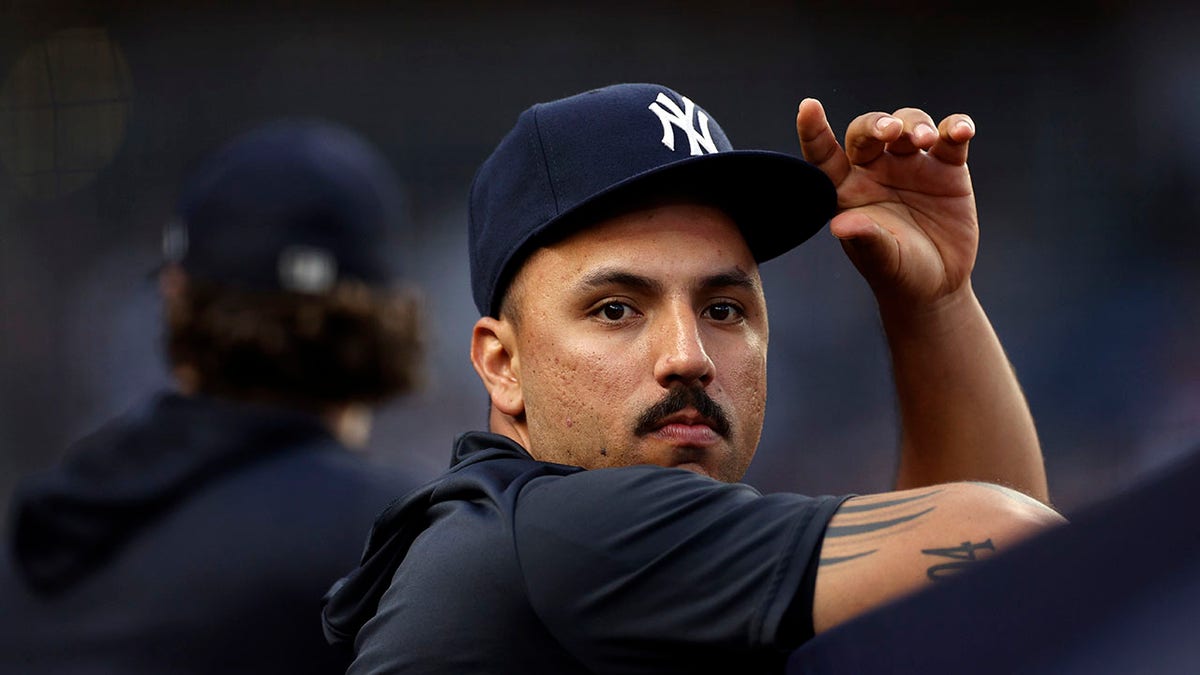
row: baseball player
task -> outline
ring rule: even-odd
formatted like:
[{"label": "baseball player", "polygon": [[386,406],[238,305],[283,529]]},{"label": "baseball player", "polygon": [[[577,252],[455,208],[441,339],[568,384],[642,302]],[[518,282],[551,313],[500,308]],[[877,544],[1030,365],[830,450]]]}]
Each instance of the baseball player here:
[{"label": "baseball player", "polygon": [[319,121],[282,121],[254,129],[207,157],[182,185],[175,221],[166,229],[166,263],[161,270],[167,354],[177,385],[72,446],[61,465],[20,484],[11,507],[13,518],[0,573],[0,673],[343,673],[350,654],[329,647],[316,620],[322,594],[356,559],[373,518],[391,499],[416,485],[415,477],[370,463],[347,448],[366,441],[372,406],[413,388],[421,358],[417,297],[405,288],[386,255],[389,237],[402,222],[399,185],[383,157],[361,137],[339,126]]},{"label": "baseball player", "polygon": [[[916,108],[864,115],[851,122],[844,147],[836,141],[818,101],[803,101],[796,123],[806,162],[782,153],[734,150],[711,114],[674,90],[652,84],[620,84],[533,106],[524,112],[477,173],[470,194],[470,254],[473,295],[481,316],[472,331],[471,358],[490,398],[489,430],[460,436],[449,472],[380,515],[360,567],[331,589],[323,615],[327,637],[356,647],[351,673],[740,673],[781,671],[789,651],[830,626],[998,552],[1062,518],[1049,508],[1040,447],[1019,386],[969,282],[978,240],[973,194],[965,163],[974,123],[963,114],[936,122]],[[801,244],[828,223],[874,291],[891,350],[904,428],[897,492],[860,496],[763,495],[739,481],[758,445],[765,407],[768,319],[758,265]]]}]

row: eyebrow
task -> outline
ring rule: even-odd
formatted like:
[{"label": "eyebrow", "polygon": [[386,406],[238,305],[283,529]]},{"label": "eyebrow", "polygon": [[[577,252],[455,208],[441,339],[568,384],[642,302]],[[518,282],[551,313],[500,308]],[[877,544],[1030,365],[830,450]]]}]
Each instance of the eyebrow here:
[{"label": "eyebrow", "polygon": [[758,289],[759,285],[751,275],[739,268],[734,268],[729,270],[711,275],[703,278],[700,285],[701,289],[739,288],[751,291]]},{"label": "eyebrow", "polygon": [[[662,292],[663,286],[658,280],[618,268],[601,268],[586,275],[577,285],[582,290],[593,290],[613,286],[621,286],[649,292]],[[752,291],[759,287],[758,283],[747,273],[739,268],[734,268],[703,277],[697,285],[698,289],[709,290],[724,288],[739,288]]]}]

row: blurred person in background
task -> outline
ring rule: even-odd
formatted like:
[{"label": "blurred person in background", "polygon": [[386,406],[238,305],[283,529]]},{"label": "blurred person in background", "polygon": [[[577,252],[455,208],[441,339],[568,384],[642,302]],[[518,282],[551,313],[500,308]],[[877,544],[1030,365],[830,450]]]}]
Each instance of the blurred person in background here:
[{"label": "blurred person in background", "polygon": [[177,390],[163,393],[75,444],[59,467],[23,480],[15,493],[0,572],[0,673],[188,673],[243,672],[342,673],[349,657],[324,642],[318,617],[322,593],[358,559],[363,537],[379,510],[418,482],[400,469],[378,465],[349,449],[367,442],[373,407],[415,388],[423,355],[418,295],[402,283],[387,246],[404,222],[400,185],[385,158],[364,137],[320,119],[271,122],[238,137],[204,159],[182,184],[177,210],[164,235],[165,263],[157,273],[164,306],[166,352]]}]

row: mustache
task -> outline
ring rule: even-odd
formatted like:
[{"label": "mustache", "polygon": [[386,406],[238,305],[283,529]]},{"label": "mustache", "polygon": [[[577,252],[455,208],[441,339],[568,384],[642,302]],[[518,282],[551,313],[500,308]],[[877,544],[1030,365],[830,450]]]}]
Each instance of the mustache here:
[{"label": "mustache", "polygon": [[675,385],[663,399],[649,408],[639,418],[634,432],[638,435],[643,435],[651,432],[660,426],[663,419],[689,407],[694,408],[712,427],[714,431],[723,437],[728,437],[731,430],[729,419],[724,409],[717,403],[699,386]]}]

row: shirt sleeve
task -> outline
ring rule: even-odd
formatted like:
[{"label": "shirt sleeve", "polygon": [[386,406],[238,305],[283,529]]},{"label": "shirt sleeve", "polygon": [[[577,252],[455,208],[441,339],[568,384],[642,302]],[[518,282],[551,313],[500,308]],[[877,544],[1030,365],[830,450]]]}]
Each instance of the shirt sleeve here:
[{"label": "shirt sleeve", "polygon": [[597,672],[713,672],[727,661],[738,672],[753,672],[755,658],[772,660],[811,637],[812,580],[825,527],[844,498],[778,494],[764,496],[745,484],[727,484],[683,470],[643,466],[589,471],[533,481],[520,493],[513,524],[516,551],[532,606],[551,632],[573,655]]}]

